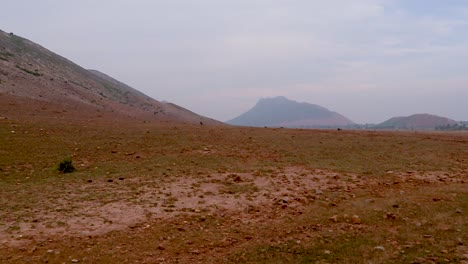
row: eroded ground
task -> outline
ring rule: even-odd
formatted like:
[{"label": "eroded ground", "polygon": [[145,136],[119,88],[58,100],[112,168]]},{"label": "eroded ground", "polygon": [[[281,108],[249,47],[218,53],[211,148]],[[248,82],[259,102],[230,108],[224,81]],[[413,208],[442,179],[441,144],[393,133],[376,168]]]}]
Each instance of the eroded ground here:
[{"label": "eroded ground", "polygon": [[[0,224],[0,262],[97,263],[135,262],[148,263],[220,263],[224,262],[301,263],[468,263],[467,213],[468,209],[468,135],[452,133],[405,133],[229,128],[211,128],[200,126],[123,125],[118,128],[101,125],[93,127],[86,123],[75,124],[75,128],[60,128],[56,126],[8,120],[1,124],[2,144],[0,166],[2,177]],[[78,171],[71,174],[58,174],[53,167],[66,155],[72,156]]]}]

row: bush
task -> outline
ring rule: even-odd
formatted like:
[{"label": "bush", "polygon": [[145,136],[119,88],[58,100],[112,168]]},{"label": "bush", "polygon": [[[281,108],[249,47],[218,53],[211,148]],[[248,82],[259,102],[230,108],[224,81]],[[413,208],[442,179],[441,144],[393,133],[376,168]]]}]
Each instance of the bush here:
[{"label": "bush", "polygon": [[63,173],[71,173],[75,171],[77,171],[76,170],[72,163],[72,159],[69,157],[61,161],[59,164],[58,170]]}]

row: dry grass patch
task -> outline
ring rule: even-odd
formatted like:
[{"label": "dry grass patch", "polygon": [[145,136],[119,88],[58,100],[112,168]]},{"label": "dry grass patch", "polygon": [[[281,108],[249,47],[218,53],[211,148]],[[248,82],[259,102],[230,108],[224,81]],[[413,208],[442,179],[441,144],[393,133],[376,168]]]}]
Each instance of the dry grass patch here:
[{"label": "dry grass patch", "polygon": [[[113,124],[78,122],[67,124],[7,121],[0,124],[0,263],[34,262],[69,262],[73,259],[90,263],[188,263],[276,263],[406,263],[410,262],[462,263],[467,260],[467,217],[468,133],[419,133],[269,129],[148,124]],[[77,171],[71,174],[60,174],[54,168],[59,160],[71,156]]]}]

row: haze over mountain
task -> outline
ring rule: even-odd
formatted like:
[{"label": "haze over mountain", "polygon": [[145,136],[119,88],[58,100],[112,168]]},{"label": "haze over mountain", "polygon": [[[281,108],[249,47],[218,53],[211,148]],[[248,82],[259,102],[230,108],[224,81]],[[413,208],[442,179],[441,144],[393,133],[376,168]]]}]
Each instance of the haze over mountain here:
[{"label": "haze over mountain", "polygon": [[306,128],[321,127],[335,127],[352,125],[353,122],[339,113],[333,112],[321,106],[308,103],[300,103],[279,95],[279,97],[260,99],[254,107],[245,113],[233,119],[225,122],[234,125],[262,127],[261,126]]},{"label": "haze over mountain", "polygon": [[99,115],[124,116],[138,119],[199,124],[201,121],[205,124],[222,124],[220,122],[198,115],[184,108],[171,103],[163,103],[153,99],[133,88],[105,74],[95,70],[87,70],[33,42],[10,33],[0,31],[0,108],[2,115],[35,115],[48,114],[78,117],[83,116],[90,117]]},{"label": "haze over mountain", "polygon": [[386,121],[375,126],[375,128],[386,129],[401,129],[424,130],[430,130],[434,129],[439,126],[453,125],[457,124],[457,121],[444,117],[434,115],[426,114],[414,114],[414,115],[403,117],[393,117]]}]

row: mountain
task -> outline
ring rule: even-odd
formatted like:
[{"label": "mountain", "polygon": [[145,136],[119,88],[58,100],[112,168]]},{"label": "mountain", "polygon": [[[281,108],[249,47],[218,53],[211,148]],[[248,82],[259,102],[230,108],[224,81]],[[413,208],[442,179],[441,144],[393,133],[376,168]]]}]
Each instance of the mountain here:
[{"label": "mountain", "polygon": [[233,119],[225,122],[229,124],[245,126],[254,126],[259,127],[263,126],[282,127],[304,128],[323,127],[335,127],[353,125],[352,121],[340,114],[331,111],[321,106],[307,103],[300,103],[286,98],[286,97],[281,96],[279,97],[260,99],[254,107],[245,113]]},{"label": "mountain", "polygon": [[375,128],[384,129],[400,129],[423,130],[427,130],[434,129],[439,126],[456,125],[457,123],[456,121],[451,119],[434,115],[426,114],[416,114],[411,116],[403,117],[394,117],[382,123],[375,126]]},{"label": "mountain", "polygon": [[95,70],[87,70],[33,42],[13,34],[0,31],[0,115],[21,116],[27,115],[34,116],[45,116],[49,115],[78,118],[89,118],[95,116],[103,116],[117,118],[123,117],[151,121],[157,121],[198,124],[219,125],[223,123],[199,115],[177,105],[159,102],[129,86],[105,74]]}]

